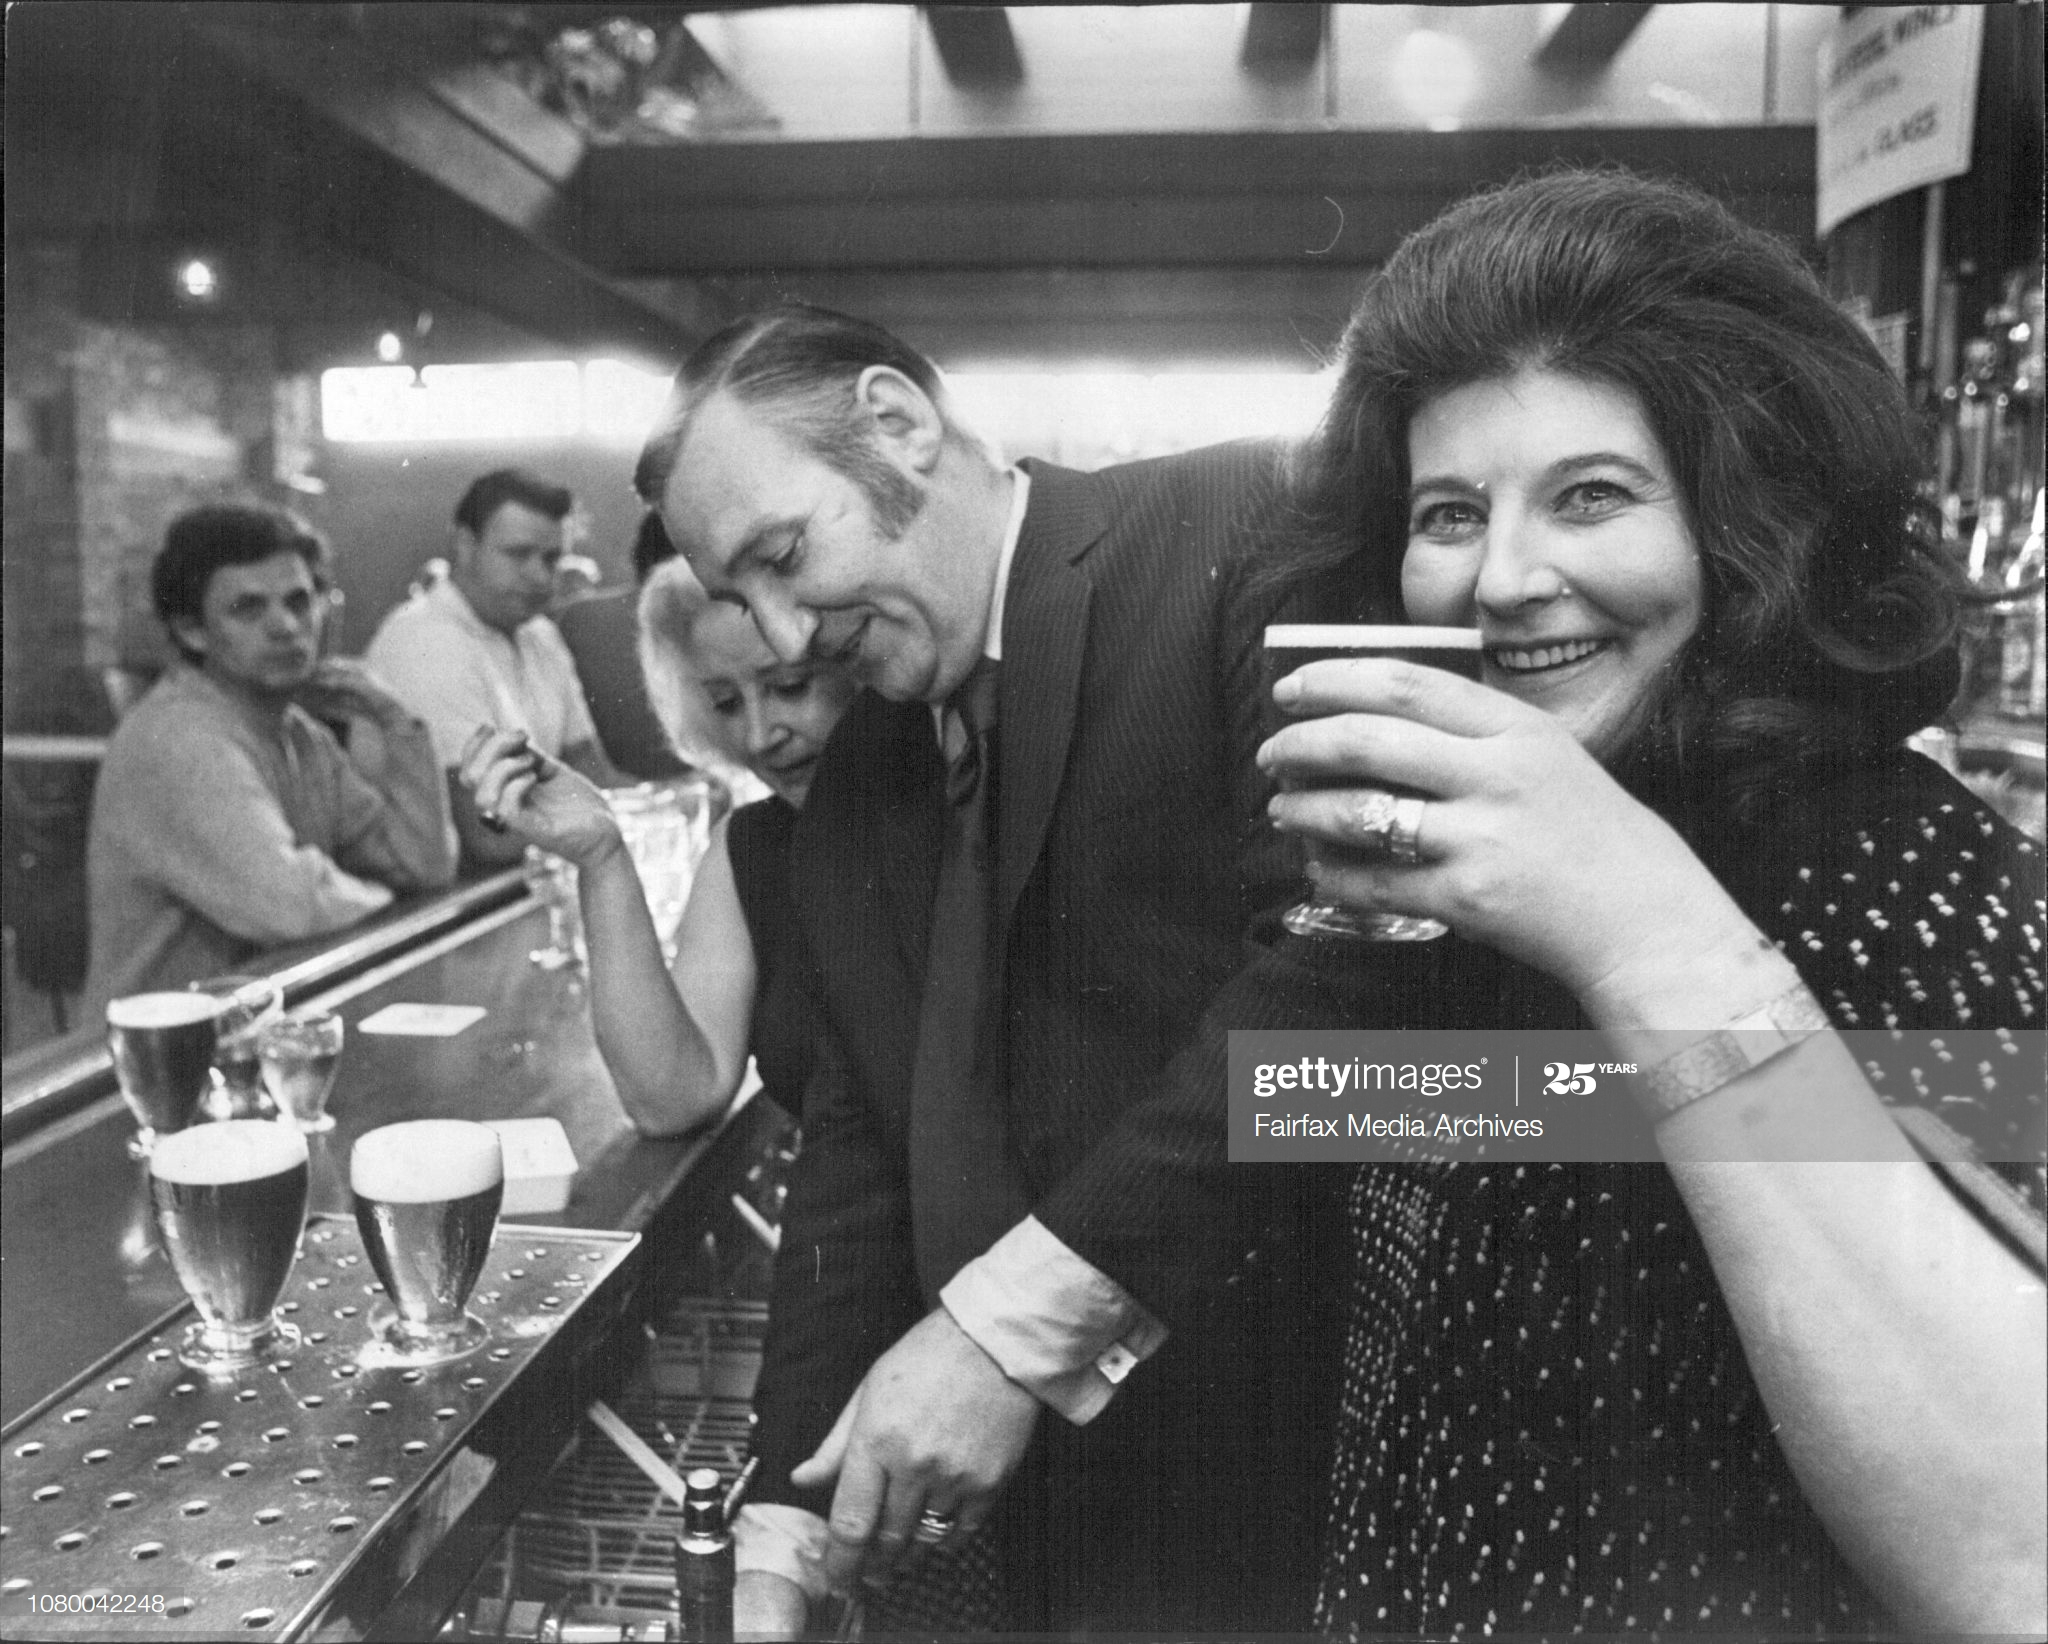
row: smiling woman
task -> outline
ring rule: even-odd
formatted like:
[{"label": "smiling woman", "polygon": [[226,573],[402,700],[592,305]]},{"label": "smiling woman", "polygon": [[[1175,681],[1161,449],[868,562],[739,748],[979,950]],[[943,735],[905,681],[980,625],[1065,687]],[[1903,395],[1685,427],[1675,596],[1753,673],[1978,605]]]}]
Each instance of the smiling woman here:
[{"label": "smiling woman", "polygon": [[[1341,847],[1317,875],[1327,897],[1450,924],[1405,1018],[1342,1025],[1603,1028],[1621,1058],[1653,1066],[1639,1093],[1646,1165],[1368,1167],[1350,1195],[1355,1267],[1320,1621],[1333,1632],[1655,1627],[2039,1632],[2048,1449],[2038,1389],[2048,1351],[2039,1272],[2041,1090],[1997,1088],[1942,1061],[1935,1030],[2041,1026],[2042,873],[2038,852],[1901,741],[1943,710],[1955,682],[1956,594],[1921,497],[1913,422],[1885,363],[1788,250],[1698,194],[1613,173],[1552,173],[1470,200],[1403,244],[1359,300],[1333,405],[1301,475],[1299,573],[1345,567],[1381,611],[1481,629],[1484,683],[1383,662],[1313,663],[1275,692],[1297,716],[1260,754],[1297,788],[1272,802],[1279,824]],[[2010,1245],[1916,1157],[1834,1026],[1923,1030],[1915,1082],[2031,1202]],[[1372,786],[1429,795],[1403,858],[1360,859],[1355,821]],[[1904,1405],[1941,1414],[1902,1432],[1886,1413]],[[1764,1049],[1721,1060],[1740,1030],[1759,1030]]]},{"label": "smiling woman", "polygon": [[1412,621],[1482,629],[1486,681],[1560,718],[1586,750],[1601,758],[1619,751],[1651,701],[1670,685],[1678,655],[1700,626],[1703,610],[1701,562],[1664,454],[1631,395],[1606,383],[1528,369],[1511,378],[1465,385],[1426,403],[1410,425],[1411,481],[1409,542],[1400,570],[1404,604]]}]

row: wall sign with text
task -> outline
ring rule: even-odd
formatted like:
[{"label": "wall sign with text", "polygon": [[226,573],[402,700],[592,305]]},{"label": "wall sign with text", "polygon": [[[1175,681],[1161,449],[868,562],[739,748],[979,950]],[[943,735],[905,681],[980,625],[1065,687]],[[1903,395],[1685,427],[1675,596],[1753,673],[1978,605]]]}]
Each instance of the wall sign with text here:
[{"label": "wall sign with text", "polygon": [[1968,171],[1984,20],[1981,5],[1867,7],[1840,21],[1819,51],[1817,233],[1824,235],[1849,216],[1909,190]]}]

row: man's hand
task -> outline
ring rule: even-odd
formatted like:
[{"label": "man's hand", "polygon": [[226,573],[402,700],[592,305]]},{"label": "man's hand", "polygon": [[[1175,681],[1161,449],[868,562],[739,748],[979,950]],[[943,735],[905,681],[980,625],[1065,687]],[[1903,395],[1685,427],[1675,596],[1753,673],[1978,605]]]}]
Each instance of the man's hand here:
[{"label": "man's hand", "polygon": [[408,710],[358,659],[329,657],[321,659],[308,679],[292,692],[294,701],[314,718],[324,721],[367,719],[382,728],[402,726],[413,718]]},{"label": "man's hand", "polygon": [[1037,1398],[1009,1379],[941,1307],[926,1317],[874,1363],[820,1449],[792,1472],[798,1487],[817,1488],[837,1477],[825,1563],[835,1591],[846,1591],[866,1560],[871,1574],[883,1574],[912,1539],[920,1513],[928,1511],[956,1521],[939,1547],[958,1547],[974,1534],[1025,1452],[1040,1408]]},{"label": "man's hand", "polygon": [[804,1636],[808,1621],[808,1607],[802,1589],[785,1577],[767,1570],[742,1570],[736,1580],[734,1596],[734,1632],[738,1640],[789,1640]]}]

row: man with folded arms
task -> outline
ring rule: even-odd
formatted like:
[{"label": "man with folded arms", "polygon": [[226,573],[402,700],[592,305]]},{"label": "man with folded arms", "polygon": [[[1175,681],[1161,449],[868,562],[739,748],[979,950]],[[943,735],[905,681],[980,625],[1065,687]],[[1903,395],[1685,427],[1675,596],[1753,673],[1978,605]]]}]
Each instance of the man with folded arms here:
[{"label": "man with folded arms", "polygon": [[95,1015],[112,996],[165,988],[235,969],[267,948],[345,929],[390,903],[395,892],[440,887],[453,878],[456,851],[444,781],[427,729],[357,661],[320,657],[321,631],[328,605],[317,580],[324,544],[303,522],[277,509],[220,505],[196,509],[175,521],[152,568],[153,603],[181,658],[122,720],[112,740],[96,789],[88,850],[92,952],[85,1007]]}]

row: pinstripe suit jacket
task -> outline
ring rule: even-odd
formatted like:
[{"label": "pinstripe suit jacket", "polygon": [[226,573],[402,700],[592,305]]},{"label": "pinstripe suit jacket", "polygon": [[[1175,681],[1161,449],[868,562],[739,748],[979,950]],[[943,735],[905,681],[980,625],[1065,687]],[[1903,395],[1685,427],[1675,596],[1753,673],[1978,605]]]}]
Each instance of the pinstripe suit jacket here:
[{"label": "pinstripe suit jacket", "polygon": [[[1256,1188],[1276,1174],[1225,1164],[1225,1090],[1214,1053],[1176,1060],[1215,994],[1250,959],[1253,917],[1299,892],[1299,859],[1269,828],[1253,754],[1262,735],[1261,600],[1245,587],[1276,490],[1278,452],[1247,443],[1085,475],[1034,463],[1028,511],[1007,588],[1000,687],[996,905],[992,929],[1003,943],[1000,1063],[1011,1158],[1036,1216],[1071,1249],[1120,1282],[1172,1328],[1173,1338],[1088,1429],[1041,1421],[1036,1448],[1070,1449],[1069,1468],[1215,1471],[1195,1435],[1213,1427],[1225,1449],[1245,1438],[1244,1404],[1275,1380],[1272,1344],[1293,1295],[1288,1286],[1241,1282],[1273,1220]],[[834,735],[798,828],[794,870],[830,1041],[805,1106],[805,1144],[792,1185],[758,1406],[764,1500],[799,1500],[786,1475],[823,1437],[870,1362],[930,1307],[914,1268],[911,1228],[922,1207],[908,1171],[910,1094],[932,891],[941,839],[940,766],[928,707],[861,697]]]}]

